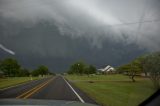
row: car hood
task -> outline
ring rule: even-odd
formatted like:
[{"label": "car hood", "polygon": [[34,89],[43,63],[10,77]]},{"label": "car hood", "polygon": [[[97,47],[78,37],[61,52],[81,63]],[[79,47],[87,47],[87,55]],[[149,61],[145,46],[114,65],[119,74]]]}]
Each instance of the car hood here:
[{"label": "car hood", "polygon": [[0,101],[0,105],[40,105],[55,106],[98,106],[94,104],[84,103],[83,103],[76,101],[72,101],[58,100],[46,100],[42,99],[44,100],[38,99],[39,100],[35,99],[1,99]]}]

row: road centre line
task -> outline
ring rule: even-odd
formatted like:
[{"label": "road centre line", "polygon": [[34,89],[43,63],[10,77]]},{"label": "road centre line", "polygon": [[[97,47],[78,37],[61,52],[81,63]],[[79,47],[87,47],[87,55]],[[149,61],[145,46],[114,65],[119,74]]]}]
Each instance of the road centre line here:
[{"label": "road centre line", "polygon": [[34,90],[30,93],[23,98],[26,99],[32,95],[37,92],[44,87],[50,83],[53,79],[52,77],[52,79],[48,81],[41,86]]},{"label": "road centre line", "polygon": [[[54,79],[52,78],[38,85],[26,92],[25,92],[15,98],[21,98],[25,99],[29,97],[35,93],[46,85]],[[33,92],[34,92],[34,93],[33,94]]]}]

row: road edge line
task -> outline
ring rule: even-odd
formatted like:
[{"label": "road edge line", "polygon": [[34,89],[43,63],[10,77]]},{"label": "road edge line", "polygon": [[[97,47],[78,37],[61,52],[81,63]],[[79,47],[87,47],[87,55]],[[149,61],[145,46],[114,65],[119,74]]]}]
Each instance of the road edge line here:
[{"label": "road edge line", "polygon": [[82,103],[86,103],[85,102],[80,96],[73,88],[65,79],[66,78],[62,77],[67,84],[75,94]]}]

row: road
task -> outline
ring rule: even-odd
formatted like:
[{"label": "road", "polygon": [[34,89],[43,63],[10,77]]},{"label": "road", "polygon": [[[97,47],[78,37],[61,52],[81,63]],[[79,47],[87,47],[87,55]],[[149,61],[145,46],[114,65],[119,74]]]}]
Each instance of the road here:
[{"label": "road", "polygon": [[25,84],[10,88],[3,90],[0,91],[0,98],[10,98],[27,99],[40,99],[57,100],[62,100],[75,101],[79,101],[83,103],[89,103],[96,104],[96,102],[90,98],[83,92],[76,87],[61,76],[57,76],[55,77],[47,78],[30,82]]}]

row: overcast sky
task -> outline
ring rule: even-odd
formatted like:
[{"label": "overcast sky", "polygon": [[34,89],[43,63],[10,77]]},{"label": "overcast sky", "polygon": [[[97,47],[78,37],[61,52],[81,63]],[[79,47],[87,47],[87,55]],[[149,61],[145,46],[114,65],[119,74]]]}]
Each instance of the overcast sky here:
[{"label": "overcast sky", "polygon": [[16,58],[26,67],[34,68],[40,64],[44,64],[48,66],[53,70],[59,71],[67,69],[70,64],[76,61],[82,60],[95,65],[100,68],[108,64],[115,66],[126,63],[138,56],[148,52],[159,51],[160,39],[160,0],[0,0],[0,59],[12,56]]}]

